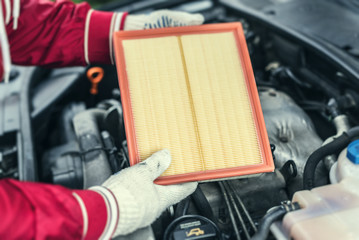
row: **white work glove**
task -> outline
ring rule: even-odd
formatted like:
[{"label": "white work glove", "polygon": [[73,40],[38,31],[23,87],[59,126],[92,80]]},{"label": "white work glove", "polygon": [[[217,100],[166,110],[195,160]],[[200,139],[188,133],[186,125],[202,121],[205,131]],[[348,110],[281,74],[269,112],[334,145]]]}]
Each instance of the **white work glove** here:
[{"label": "white work glove", "polygon": [[117,227],[115,231],[114,236],[129,234],[135,230],[149,225],[160,216],[163,211],[168,207],[179,202],[190,194],[194,192],[197,186],[197,182],[166,186],[153,184],[153,181],[165,171],[170,166],[171,158],[169,150],[163,150],[154,154],[143,162],[123,170],[117,174],[113,175],[101,185],[112,192],[116,199],[119,207],[119,219]]},{"label": "white work glove", "polygon": [[184,12],[167,10],[159,10],[151,13],[147,15],[128,15],[125,21],[124,30],[137,30],[157,28],[170,27],[184,26],[201,25],[204,21],[204,17],[200,14],[192,14]]}]

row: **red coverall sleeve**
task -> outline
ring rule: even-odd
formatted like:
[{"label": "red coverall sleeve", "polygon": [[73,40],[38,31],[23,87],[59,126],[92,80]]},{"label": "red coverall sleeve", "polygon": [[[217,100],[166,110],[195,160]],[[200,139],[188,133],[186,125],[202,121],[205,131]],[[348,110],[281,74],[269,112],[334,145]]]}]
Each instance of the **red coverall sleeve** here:
[{"label": "red coverall sleeve", "polygon": [[77,190],[73,191],[60,186],[45,184],[26,182],[22,182],[7,179],[0,181],[0,211],[1,215],[0,234],[0,239],[82,239],[97,239],[105,234],[105,231],[115,231],[108,228],[108,218],[106,201],[99,193],[89,190]]},{"label": "red coverall sleeve", "polygon": [[[54,2],[46,0],[20,0],[20,16],[17,30],[13,29],[13,17],[6,26],[10,47],[12,62],[21,65],[39,65],[55,67],[83,65],[90,63],[113,63],[111,36],[114,30],[118,30],[123,25],[126,14],[95,11],[91,10],[87,3],[75,4],[69,1],[59,0]],[[11,180],[0,180],[0,214],[1,218],[0,231],[0,239],[46,239],[50,238],[73,239],[97,239],[102,236],[106,236],[114,231],[113,224],[109,228],[109,222],[113,222],[108,211],[109,207],[108,200],[102,195],[92,190],[70,190],[60,186]],[[10,2],[10,9],[13,9],[13,0],[0,0],[4,14],[11,14],[6,11],[5,1]]]},{"label": "red coverall sleeve", "polygon": [[[58,67],[84,65],[91,63],[113,63],[112,44],[112,34],[115,29],[114,26],[118,26],[118,30],[123,24],[126,14],[120,13],[105,12],[92,10],[88,3],[75,4],[67,0],[58,0],[54,2],[47,0],[20,0],[20,16],[18,20],[18,28],[14,31],[13,26],[14,21],[12,17],[6,28],[10,45],[12,62],[19,65],[38,65],[54,67]],[[5,1],[10,1],[12,10],[13,4],[13,0],[1,0],[5,12]]]}]

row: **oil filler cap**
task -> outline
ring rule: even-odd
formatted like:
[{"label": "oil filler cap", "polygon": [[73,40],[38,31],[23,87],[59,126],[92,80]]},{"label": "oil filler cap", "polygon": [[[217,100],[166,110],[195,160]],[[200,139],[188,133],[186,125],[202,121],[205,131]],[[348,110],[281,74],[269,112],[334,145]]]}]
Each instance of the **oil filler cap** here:
[{"label": "oil filler cap", "polygon": [[347,149],[347,158],[352,162],[355,164],[359,164],[359,140],[356,140],[349,144],[348,148]]},{"label": "oil filler cap", "polygon": [[202,216],[194,215],[184,215],[174,220],[167,228],[163,236],[163,240],[200,240],[198,239],[205,240],[222,240],[222,237],[216,224],[210,220]]}]

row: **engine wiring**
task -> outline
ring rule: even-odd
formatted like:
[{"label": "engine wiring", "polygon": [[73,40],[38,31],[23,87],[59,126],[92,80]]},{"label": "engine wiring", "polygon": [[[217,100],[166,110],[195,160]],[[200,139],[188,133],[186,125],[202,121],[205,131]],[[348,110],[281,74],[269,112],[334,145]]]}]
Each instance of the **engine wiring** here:
[{"label": "engine wiring", "polygon": [[106,153],[109,156],[114,156],[119,165],[119,169],[113,169],[114,174],[115,173],[127,167],[129,167],[129,163],[125,157],[123,156],[125,155],[122,151],[122,150],[119,151],[116,147],[110,148],[100,147],[96,147],[98,148],[94,148],[84,151],[68,151],[61,154],[61,156],[72,155],[70,154],[76,155],[80,157],[82,161],[85,161],[85,155],[90,153],[98,151],[102,151]]}]

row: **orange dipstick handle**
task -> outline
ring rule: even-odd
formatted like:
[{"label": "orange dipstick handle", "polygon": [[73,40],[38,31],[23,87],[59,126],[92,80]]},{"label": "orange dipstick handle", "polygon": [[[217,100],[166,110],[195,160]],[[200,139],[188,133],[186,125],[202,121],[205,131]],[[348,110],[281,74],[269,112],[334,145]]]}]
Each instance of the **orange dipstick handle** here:
[{"label": "orange dipstick handle", "polygon": [[98,85],[101,81],[103,78],[104,74],[104,70],[100,67],[93,67],[87,70],[87,76],[89,80],[92,84],[90,91],[90,92],[92,95],[96,95],[98,92]]}]

